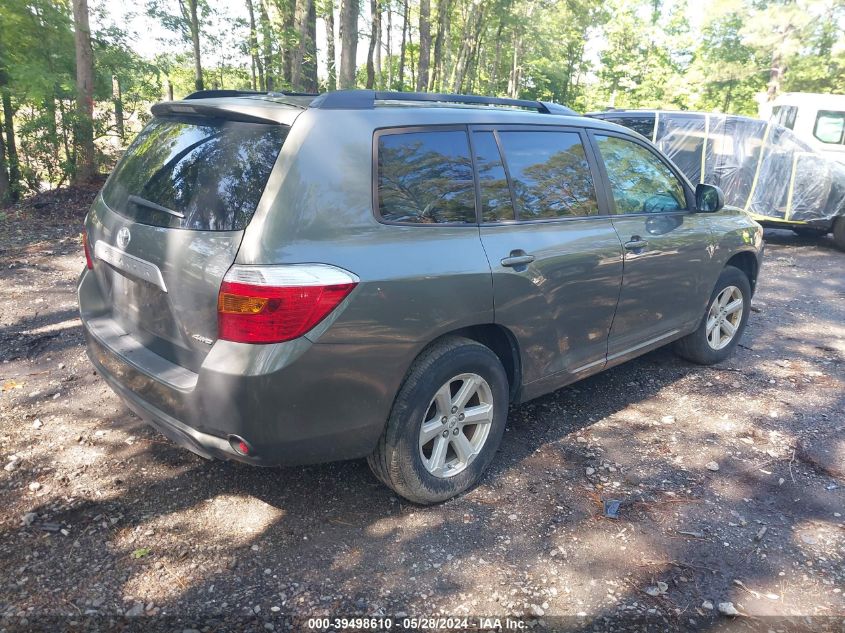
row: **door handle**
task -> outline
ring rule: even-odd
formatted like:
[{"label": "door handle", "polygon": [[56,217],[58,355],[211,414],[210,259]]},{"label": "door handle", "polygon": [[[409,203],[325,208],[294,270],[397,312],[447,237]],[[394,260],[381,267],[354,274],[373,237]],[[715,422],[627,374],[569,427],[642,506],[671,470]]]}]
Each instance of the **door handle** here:
[{"label": "door handle", "polygon": [[637,235],[632,236],[630,241],[627,242],[623,245],[626,250],[633,251],[637,251],[644,250],[648,245],[648,241],[643,239]]},{"label": "door handle", "polygon": [[516,250],[511,252],[510,256],[502,259],[500,264],[504,267],[513,267],[524,266],[531,263],[535,260],[535,256],[527,254],[521,250]]}]

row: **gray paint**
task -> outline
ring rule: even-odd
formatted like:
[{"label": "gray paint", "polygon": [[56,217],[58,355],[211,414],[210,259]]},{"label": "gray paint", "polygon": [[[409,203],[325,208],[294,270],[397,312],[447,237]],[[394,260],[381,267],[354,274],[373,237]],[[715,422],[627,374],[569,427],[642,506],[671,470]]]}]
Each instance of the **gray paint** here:
[{"label": "gray paint", "polygon": [[[744,250],[762,256],[762,228],[737,209],[707,215],[694,212],[625,217],[615,216],[518,224],[470,226],[401,226],[378,223],[373,212],[373,133],[378,128],[415,125],[548,125],[611,130],[634,137],[624,128],[597,120],[487,108],[382,106],[371,110],[300,110],[265,99],[203,99],[216,109],[247,109],[249,114],[293,124],[255,215],[244,232],[215,233],[165,229],[132,224],[97,199],[85,223],[90,242],[115,243],[116,232],[127,225],[133,234],[125,252],[159,266],[167,293],[101,261],[80,276],[79,301],[91,358],[112,386],[136,410],[162,428],[174,428],[173,420],[210,437],[243,436],[259,450],[255,463],[299,463],[364,456],[373,450],[403,378],[417,354],[431,341],[462,328],[483,325],[505,328],[517,343],[522,380],[516,391],[525,401],[682,336],[696,327],[719,273],[731,256]],[[330,263],[355,273],[362,282],[327,320],[299,340],[273,345],[248,345],[216,340],[216,298],[224,273],[233,264]],[[634,235],[648,236],[649,248],[639,255],[626,252],[622,243]],[[520,249],[536,257],[523,267],[503,267],[500,261]],[[198,439],[174,430],[169,435],[196,451]],[[205,453],[236,458],[216,441]],[[607,197],[598,179],[600,207],[608,214]],[[194,335],[215,340],[211,346],[194,339]]]}]

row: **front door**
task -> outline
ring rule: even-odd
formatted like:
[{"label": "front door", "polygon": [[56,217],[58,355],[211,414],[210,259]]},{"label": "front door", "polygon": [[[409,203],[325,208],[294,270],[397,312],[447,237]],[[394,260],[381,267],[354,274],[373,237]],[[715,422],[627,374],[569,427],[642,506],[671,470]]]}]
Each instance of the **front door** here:
[{"label": "front door", "polygon": [[595,163],[585,150],[586,136],[582,131],[564,128],[518,126],[474,129],[471,136],[478,174],[481,211],[481,237],[493,274],[495,319],[516,335],[522,352],[523,380],[524,385],[546,378],[559,385],[601,369],[606,362],[607,340],[619,292],[622,272],[621,245],[609,217],[601,212],[594,185]]},{"label": "front door", "polygon": [[623,246],[624,264],[622,287],[608,345],[608,360],[614,362],[641,353],[645,349],[659,346],[694,326],[703,315],[704,304],[712,289],[703,287],[707,282],[705,274],[714,246],[707,215],[695,214],[692,193],[669,163],[645,143],[622,134],[594,131],[592,137],[603,166],[615,211],[612,222]]}]

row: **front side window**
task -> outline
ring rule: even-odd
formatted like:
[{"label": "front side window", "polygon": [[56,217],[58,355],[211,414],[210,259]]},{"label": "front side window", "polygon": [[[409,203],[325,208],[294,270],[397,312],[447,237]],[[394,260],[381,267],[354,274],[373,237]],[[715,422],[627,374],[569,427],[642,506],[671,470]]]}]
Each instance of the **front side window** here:
[{"label": "front side window", "polygon": [[687,208],[683,186],[680,181],[663,161],[647,149],[631,141],[612,136],[596,135],[596,140],[605,165],[617,213],[622,214],[655,213],[680,211]]},{"label": "front side window", "polygon": [[403,132],[383,134],[378,137],[378,213],[383,221],[413,224],[436,224],[447,223],[476,224],[474,181],[467,134],[464,130],[433,130],[417,132]]},{"label": "front side window", "polygon": [[500,131],[499,137],[510,175],[517,206],[518,219],[523,220],[549,219],[599,215],[592,175],[579,134],[573,132],[543,131]]},{"label": "front side window", "polygon": [[841,144],[845,143],[845,112],[837,111],[831,111],[821,110],[817,115],[813,134],[819,141],[829,144]]}]

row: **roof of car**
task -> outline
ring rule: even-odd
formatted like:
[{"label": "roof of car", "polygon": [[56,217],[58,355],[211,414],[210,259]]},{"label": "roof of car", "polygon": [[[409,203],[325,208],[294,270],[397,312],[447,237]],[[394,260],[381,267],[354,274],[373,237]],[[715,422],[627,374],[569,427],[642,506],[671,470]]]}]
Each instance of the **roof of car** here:
[{"label": "roof of car", "polygon": [[[349,111],[360,112],[379,108],[384,124],[398,125],[398,119],[409,119],[403,125],[411,125],[419,119],[418,124],[450,123],[561,125],[584,126],[585,117],[562,105],[548,102],[467,95],[390,92],[367,90],[347,90],[318,94],[279,92],[263,92],[232,90],[208,90],[190,94],[184,100],[159,103],[152,107],[153,114],[204,114],[211,115],[224,113],[229,117],[250,121],[269,121],[289,125],[304,111]],[[590,126],[631,131],[611,123],[592,118]]]}]

